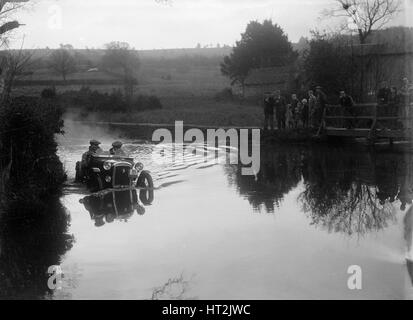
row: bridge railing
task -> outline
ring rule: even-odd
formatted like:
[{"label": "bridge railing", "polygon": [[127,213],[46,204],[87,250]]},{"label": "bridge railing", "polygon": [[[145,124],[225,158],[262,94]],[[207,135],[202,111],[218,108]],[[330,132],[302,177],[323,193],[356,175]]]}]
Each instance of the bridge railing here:
[{"label": "bridge railing", "polygon": [[361,128],[365,129],[378,128],[384,128],[394,130],[398,130],[409,127],[413,119],[413,107],[411,104],[407,106],[402,104],[385,104],[370,103],[366,104],[358,104],[351,107],[343,107],[339,105],[328,105],[325,110],[323,118],[324,124],[325,127],[354,129]]}]

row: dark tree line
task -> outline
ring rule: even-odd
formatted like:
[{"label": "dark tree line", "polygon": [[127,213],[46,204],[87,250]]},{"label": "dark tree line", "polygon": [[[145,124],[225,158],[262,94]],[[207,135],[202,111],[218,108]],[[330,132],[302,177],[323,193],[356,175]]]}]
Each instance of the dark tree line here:
[{"label": "dark tree line", "polygon": [[308,87],[312,87],[318,85],[322,86],[326,92],[330,95],[338,96],[339,90],[344,90],[349,93],[352,93],[354,88],[353,84],[357,73],[357,66],[351,54],[350,48],[339,38],[331,37],[317,33],[313,33],[313,37],[308,43],[308,49],[303,52],[302,59],[302,69],[304,85]]}]

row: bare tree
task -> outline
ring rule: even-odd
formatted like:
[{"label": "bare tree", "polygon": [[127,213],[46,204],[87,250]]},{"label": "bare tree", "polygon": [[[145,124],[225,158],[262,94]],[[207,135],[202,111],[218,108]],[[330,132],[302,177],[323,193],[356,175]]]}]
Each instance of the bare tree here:
[{"label": "bare tree", "polygon": [[106,50],[101,62],[103,67],[114,72],[120,72],[124,83],[125,95],[128,100],[132,97],[133,93],[133,86],[137,83],[136,76],[136,72],[140,65],[139,57],[136,51],[132,49],[128,43],[122,42],[112,42],[105,45]]},{"label": "bare tree", "polygon": [[0,48],[7,42],[7,33],[17,28],[22,25],[18,21],[14,20],[9,21],[9,17],[11,13],[22,6],[24,2],[28,2],[30,0],[0,0]]},{"label": "bare tree", "polygon": [[[9,32],[17,28],[21,25],[17,20],[13,20],[9,21],[9,17],[11,13],[22,6],[22,3],[29,1],[27,0],[0,0],[0,49],[2,49],[7,42]],[[0,113],[5,103],[3,103],[8,96],[11,90],[12,79],[10,82],[10,75],[15,74],[20,69],[22,65],[25,65],[24,59],[17,62],[11,63],[9,52],[6,51],[1,62],[0,69]],[[3,168],[3,162],[0,162],[0,197],[5,189],[5,185],[8,180],[12,161],[12,155],[10,151],[10,154],[4,156],[9,156],[9,160],[6,164]],[[2,142],[0,138],[0,150],[2,147]]]},{"label": "bare tree", "polygon": [[361,54],[360,52],[361,60],[360,71],[359,94],[360,101],[363,101],[364,93],[365,72],[364,57],[364,45],[366,45],[367,39],[374,30],[379,30],[389,23],[397,14],[400,10],[401,4],[401,0],[335,0],[336,6],[335,8],[323,11],[323,15],[327,17],[346,18],[347,22],[344,26],[344,28],[357,31],[360,44]]},{"label": "bare tree", "polygon": [[[17,28],[21,25],[18,21],[14,20],[10,21],[8,19],[10,14],[17,9],[21,7],[23,2],[27,2],[29,0],[0,0],[0,50],[7,44],[8,34],[11,31]],[[7,80],[9,73],[8,69],[10,60],[8,59],[9,55],[7,51],[4,51],[3,54],[2,61],[0,61],[0,102],[4,102],[3,97],[9,93],[9,89],[7,89]]]},{"label": "bare tree", "polygon": [[7,51],[3,59],[3,64],[6,71],[4,73],[4,86],[3,91],[0,98],[0,102],[2,103],[8,100],[16,77],[24,73],[25,70],[29,67],[32,62],[33,52],[29,50],[20,49],[20,50]]},{"label": "bare tree", "polygon": [[336,4],[335,8],[323,12],[324,15],[330,17],[338,17],[347,18],[349,23],[347,24],[348,28],[357,28],[360,44],[364,44],[372,31],[380,29],[390,22],[400,10],[401,2],[400,0],[335,0]]},{"label": "bare tree", "polygon": [[67,75],[76,71],[76,61],[74,57],[66,47],[62,46],[60,48],[52,52],[50,56],[50,61],[49,65],[57,74],[61,75],[64,81],[66,81]]}]

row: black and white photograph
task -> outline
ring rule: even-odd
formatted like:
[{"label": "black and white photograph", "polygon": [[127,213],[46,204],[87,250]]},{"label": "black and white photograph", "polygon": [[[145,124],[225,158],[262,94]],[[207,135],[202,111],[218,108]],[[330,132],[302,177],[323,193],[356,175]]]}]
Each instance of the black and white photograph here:
[{"label": "black and white photograph", "polygon": [[0,0],[0,300],[133,300],[157,307],[149,319],[206,319],[213,317],[260,319],[255,301],[308,300],[413,300],[413,0]]}]

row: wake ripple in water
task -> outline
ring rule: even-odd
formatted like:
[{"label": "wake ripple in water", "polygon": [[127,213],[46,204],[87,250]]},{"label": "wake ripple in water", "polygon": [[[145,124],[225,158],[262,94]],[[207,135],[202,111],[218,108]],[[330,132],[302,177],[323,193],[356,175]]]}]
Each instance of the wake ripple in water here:
[{"label": "wake ripple in water", "polygon": [[163,188],[185,181],[185,175],[192,169],[204,169],[212,167],[224,161],[225,156],[225,151],[229,151],[225,146],[217,148],[204,145],[191,145],[193,152],[185,152],[178,157],[174,144],[164,144],[161,151],[156,145],[137,145],[127,147],[130,154],[135,160],[143,163],[148,170],[152,173],[156,189]]},{"label": "wake ripple in water", "polygon": [[[181,152],[179,158],[174,144],[162,144],[162,150],[160,150],[159,145],[147,144],[135,141],[124,141],[124,149],[136,162],[140,162],[144,164],[145,169],[150,171],[154,181],[155,189],[163,188],[185,181],[191,169],[206,169],[217,165],[225,161],[225,153],[236,153],[238,150],[225,146],[221,146],[217,148],[202,144],[196,145],[191,145],[191,152]],[[73,182],[75,174],[75,162],[80,160],[82,155],[88,149],[88,140],[77,138],[64,137],[60,140],[58,153],[65,166],[70,182],[66,187],[66,193],[72,193],[79,189],[80,185]],[[102,142],[102,149],[106,150],[110,148],[110,142],[105,142]],[[188,146],[184,144],[184,149]]]}]

